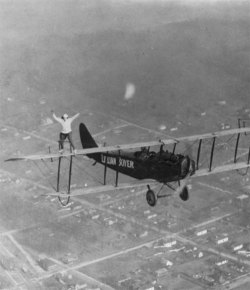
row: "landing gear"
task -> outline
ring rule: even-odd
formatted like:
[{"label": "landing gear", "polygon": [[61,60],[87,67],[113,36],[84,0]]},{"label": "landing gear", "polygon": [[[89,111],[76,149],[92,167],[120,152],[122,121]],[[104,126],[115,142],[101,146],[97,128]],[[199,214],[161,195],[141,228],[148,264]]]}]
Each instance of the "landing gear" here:
[{"label": "landing gear", "polygon": [[183,201],[187,201],[189,198],[189,194],[187,186],[184,186],[184,187],[181,192],[179,196],[180,196],[180,197]]},{"label": "landing gear", "polygon": [[161,195],[160,193],[164,185],[166,185],[171,189],[177,193],[178,193],[181,199],[181,200],[186,201],[189,199],[189,193],[187,185],[183,184],[182,187],[179,180],[178,179],[179,188],[178,186],[177,190],[169,184],[168,184],[163,183],[160,189],[156,194],[152,189],[151,189],[149,185],[147,185],[148,190],[146,193],[146,199],[149,206],[153,207],[156,205],[158,198],[160,198],[172,196],[172,194],[167,194]]},{"label": "landing gear", "polygon": [[148,202],[149,206],[153,206],[152,207],[156,205],[157,201],[157,196],[153,190],[151,190],[149,185],[147,185],[148,189],[147,194],[146,192],[146,196],[147,204]]}]

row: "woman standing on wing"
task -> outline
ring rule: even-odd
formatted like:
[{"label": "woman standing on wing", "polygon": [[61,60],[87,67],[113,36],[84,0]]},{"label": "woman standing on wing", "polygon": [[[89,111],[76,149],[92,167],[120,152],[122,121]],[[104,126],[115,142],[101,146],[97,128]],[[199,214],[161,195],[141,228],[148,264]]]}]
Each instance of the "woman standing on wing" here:
[{"label": "woman standing on wing", "polygon": [[62,129],[59,135],[59,152],[62,153],[64,152],[64,144],[63,144],[67,137],[73,149],[75,154],[76,154],[76,150],[74,144],[73,145],[72,134],[71,123],[81,114],[79,113],[71,117],[69,117],[66,113],[60,118],[56,116],[53,110],[52,109],[53,118],[62,125]]}]

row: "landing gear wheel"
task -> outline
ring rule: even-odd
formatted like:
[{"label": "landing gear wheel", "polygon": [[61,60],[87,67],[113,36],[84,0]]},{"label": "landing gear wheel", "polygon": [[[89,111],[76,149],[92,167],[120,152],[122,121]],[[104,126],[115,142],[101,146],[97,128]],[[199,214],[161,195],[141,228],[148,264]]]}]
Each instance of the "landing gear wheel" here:
[{"label": "landing gear wheel", "polygon": [[153,206],[152,207],[156,205],[157,199],[157,197],[154,191],[150,189],[149,189],[146,194],[146,198],[147,202],[149,205],[149,206]]},{"label": "landing gear wheel", "polygon": [[187,201],[189,198],[189,194],[187,186],[185,186],[182,190],[179,196],[180,196],[180,197],[183,201]]}]

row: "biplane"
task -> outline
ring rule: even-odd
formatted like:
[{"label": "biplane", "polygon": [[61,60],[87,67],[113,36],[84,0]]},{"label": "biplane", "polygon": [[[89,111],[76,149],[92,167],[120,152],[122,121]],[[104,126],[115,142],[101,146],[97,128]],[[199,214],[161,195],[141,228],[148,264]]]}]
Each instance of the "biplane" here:
[{"label": "biplane", "polygon": [[[78,150],[76,154],[69,152],[61,154],[57,153],[56,154],[36,155],[18,156],[7,159],[6,161],[29,160],[34,160],[58,159],[57,183],[57,188],[56,193],[50,195],[57,195],[60,202],[64,206],[68,204],[71,197],[78,195],[84,194],[84,189],[79,193],[71,193],[71,186],[72,164],[74,156],[82,155],[94,160],[94,165],[97,163],[104,165],[104,186],[109,188],[106,184],[107,167],[114,170],[116,175],[115,180],[115,188],[122,188],[118,183],[119,173],[132,177],[138,180],[146,180],[145,186],[147,186],[146,197],[147,203],[151,206],[155,206],[159,197],[170,196],[160,194],[162,189],[165,185],[179,194],[180,198],[184,201],[188,200],[189,194],[187,183],[190,178],[197,176],[204,176],[232,170],[247,168],[250,166],[250,146],[247,155],[246,161],[239,162],[237,157],[239,145],[240,136],[245,135],[250,132],[250,127],[245,127],[198,135],[176,138],[163,139],[156,141],[110,146],[99,147],[87,128],[82,122],[79,126],[79,133],[83,149]],[[213,164],[215,145],[217,138],[229,135],[236,135],[236,142],[234,145],[234,155],[230,164],[223,165],[215,167]],[[65,194],[60,193],[60,171],[62,158],[70,158],[69,169],[68,191],[66,197],[66,204],[62,200]],[[195,159],[187,154],[180,154],[176,153],[176,148],[180,143],[187,142],[194,142],[198,142],[197,154]],[[206,140],[211,140],[208,166],[205,168],[199,168],[202,145]],[[150,184],[150,180],[162,185],[158,193],[151,189]],[[164,150],[164,146],[172,145],[172,151]],[[156,146],[159,148],[157,152],[152,150]],[[177,188],[172,185],[177,183]]]}]

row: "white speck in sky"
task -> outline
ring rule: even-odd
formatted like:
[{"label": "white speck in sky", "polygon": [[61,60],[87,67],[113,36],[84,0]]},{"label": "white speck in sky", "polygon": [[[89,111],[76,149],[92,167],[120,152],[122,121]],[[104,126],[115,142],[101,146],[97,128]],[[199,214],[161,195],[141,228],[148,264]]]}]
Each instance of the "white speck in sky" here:
[{"label": "white speck in sky", "polygon": [[159,130],[166,130],[166,125],[163,125],[163,124],[159,126]]},{"label": "white speck in sky", "polygon": [[135,85],[131,83],[127,83],[124,97],[125,100],[128,100],[134,97],[135,92],[136,88],[135,90]]}]

